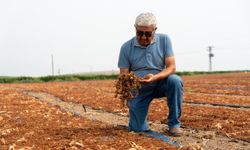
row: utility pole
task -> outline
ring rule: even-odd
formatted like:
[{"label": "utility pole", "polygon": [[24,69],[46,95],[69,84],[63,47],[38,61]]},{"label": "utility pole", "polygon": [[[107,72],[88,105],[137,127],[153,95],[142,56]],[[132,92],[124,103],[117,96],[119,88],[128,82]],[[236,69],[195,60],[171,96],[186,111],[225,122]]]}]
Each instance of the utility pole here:
[{"label": "utility pole", "polygon": [[215,48],[212,46],[208,46],[209,56],[209,70],[211,73],[212,69],[212,57],[214,57],[214,54],[212,52],[212,48]]},{"label": "utility pole", "polygon": [[52,68],[52,76],[54,76],[54,64],[53,53],[51,56]]},{"label": "utility pole", "polygon": [[58,75],[61,75],[61,71],[59,67],[58,71]]}]

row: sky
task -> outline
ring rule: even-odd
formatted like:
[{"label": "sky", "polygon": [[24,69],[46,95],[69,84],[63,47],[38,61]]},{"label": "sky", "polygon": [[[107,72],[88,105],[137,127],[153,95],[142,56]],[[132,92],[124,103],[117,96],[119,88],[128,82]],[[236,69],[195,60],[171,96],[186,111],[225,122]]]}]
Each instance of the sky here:
[{"label": "sky", "polygon": [[213,46],[212,51],[214,55],[212,59],[212,70],[216,71],[223,70],[250,70],[250,0],[190,0],[186,1],[182,0],[130,0],[123,1],[113,0],[17,0],[0,0],[0,76],[44,76],[52,74],[52,54],[54,65],[54,74],[65,74],[102,71],[118,71],[117,65],[120,48],[123,43],[130,39],[135,35],[134,22],[137,15],[143,12],[150,12],[154,13],[157,19],[157,32],[167,34],[171,40],[176,60],[177,71],[208,71],[209,67],[208,46]]}]

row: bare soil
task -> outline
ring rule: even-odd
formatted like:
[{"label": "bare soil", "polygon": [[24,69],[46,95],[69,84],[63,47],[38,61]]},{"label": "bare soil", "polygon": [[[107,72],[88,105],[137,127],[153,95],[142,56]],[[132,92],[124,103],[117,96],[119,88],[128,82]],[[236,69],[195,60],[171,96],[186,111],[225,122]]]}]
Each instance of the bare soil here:
[{"label": "bare soil", "polygon": [[29,149],[56,149],[60,150],[65,149],[139,149],[176,149],[176,148],[166,143],[140,134],[136,134],[129,132],[125,129],[114,125],[101,122],[97,120],[93,120],[75,115],[73,113],[63,110],[59,107],[49,105],[45,102],[40,101],[31,96],[28,96],[10,88],[1,85],[0,92],[0,146],[0,150]]},{"label": "bare soil", "polygon": [[[128,132],[127,129],[117,126],[116,121],[110,120],[109,123],[99,119],[94,119],[71,113],[72,107],[63,108],[58,105],[54,106],[40,101],[36,96],[27,94],[28,92],[49,94],[69,104],[73,103],[86,106],[94,110],[100,110],[104,113],[120,114],[115,117],[128,117],[127,109],[121,108],[120,101],[114,97],[114,80],[99,81],[60,82],[38,83],[14,84],[0,84],[0,141],[0,149],[18,148],[35,149],[88,149],[132,149],[164,149],[175,148],[168,144],[159,140],[147,137],[144,135]],[[223,74],[200,76],[183,77],[184,83],[184,96],[183,111],[181,120],[185,133],[183,137],[179,138],[171,138],[185,146],[184,148],[205,149],[250,149],[250,109],[246,108],[235,108],[227,107],[226,104],[231,104],[246,106],[250,105],[250,73],[238,73],[236,74]],[[148,117],[152,129],[160,131],[168,136],[164,131],[166,128],[166,122],[168,111],[165,98],[152,101]],[[184,102],[204,102],[208,104],[213,103],[225,104],[224,106],[200,105]],[[100,135],[104,136],[107,134],[110,136],[103,138],[95,138]],[[31,136],[27,133],[32,132]],[[94,142],[88,142],[95,139]],[[125,125],[128,122],[124,121]]]}]

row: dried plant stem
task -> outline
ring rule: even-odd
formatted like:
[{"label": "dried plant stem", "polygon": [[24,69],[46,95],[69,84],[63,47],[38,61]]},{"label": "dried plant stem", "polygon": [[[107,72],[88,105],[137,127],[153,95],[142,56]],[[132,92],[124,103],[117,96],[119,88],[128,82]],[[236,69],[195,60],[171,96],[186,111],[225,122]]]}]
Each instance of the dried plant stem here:
[{"label": "dried plant stem", "polygon": [[115,97],[116,97],[120,98],[123,108],[127,102],[133,98],[137,96],[138,96],[140,87],[141,87],[140,80],[140,78],[135,75],[135,74],[131,72],[132,73],[127,74],[123,74],[119,76],[118,80],[116,81],[115,88],[116,86]]}]

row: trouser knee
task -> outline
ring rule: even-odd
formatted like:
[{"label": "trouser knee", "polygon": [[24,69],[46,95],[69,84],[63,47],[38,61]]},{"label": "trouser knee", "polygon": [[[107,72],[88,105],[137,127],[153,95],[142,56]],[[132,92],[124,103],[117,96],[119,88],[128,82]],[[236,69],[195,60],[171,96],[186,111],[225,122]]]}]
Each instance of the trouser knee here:
[{"label": "trouser knee", "polygon": [[181,78],[177,75],[173,74],[174,75],[170,75],[167,79],[167,83],[165,83],[169,85],[168,86],[174,87],[178,87],[182,88],[183,84],[183,82]]}]

